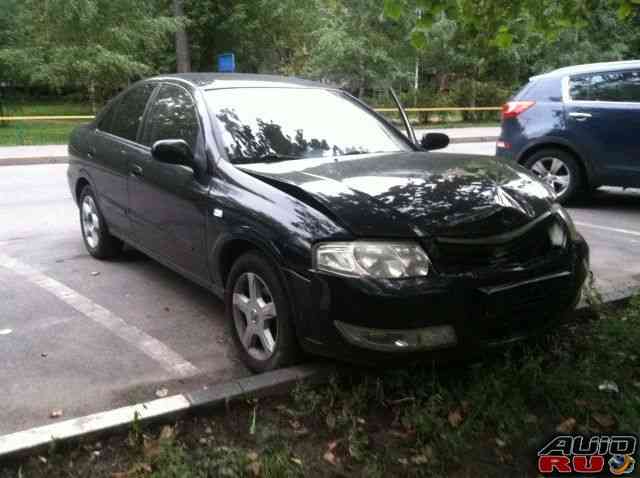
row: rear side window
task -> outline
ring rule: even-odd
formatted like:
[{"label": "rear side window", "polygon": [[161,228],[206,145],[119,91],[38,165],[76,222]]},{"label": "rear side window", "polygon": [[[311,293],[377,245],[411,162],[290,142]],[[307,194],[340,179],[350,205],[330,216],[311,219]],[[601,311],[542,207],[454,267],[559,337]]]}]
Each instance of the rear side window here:
[{"label": "rear side window", "polygon": [[517,95],[519,100],[533,100],[542,102],[547,101],[553,102],[556,101],[561,101],[561,91],[560,80],[552,77],[553,78],[540,78],[530,83],[522,92]]},{"label": "rear side window", "polygon": [[576,76],[570,79],[570,95],[573,100],[584,101],[630,102],[640,102],[640,70],[631,70],[627,71],[607,72]]},{"label": "rear side window", "polygon": [[115,135],[132,141],[136,140],[139,127],[148,101],[156,85],[146,83],[136,87],[124,94],[115,109],[115,115],[112,121],[110,133]]},{"label": "rear side window", "polygon": [[163,85],[154,102],[148,118],[145,136],[143,143],[149,146],[158,140],[173,139],[183,139],[195,150],[199,132],[197,109],[191,94],[181,87],[173,85]]},{"label": "rear side window", "polygon": [[117,106],[118,102],[112,102],[106,107],[106,111],[102,115],[99,121],[97,126],[99,130],[113,134],[112,128],[113,120]]}]

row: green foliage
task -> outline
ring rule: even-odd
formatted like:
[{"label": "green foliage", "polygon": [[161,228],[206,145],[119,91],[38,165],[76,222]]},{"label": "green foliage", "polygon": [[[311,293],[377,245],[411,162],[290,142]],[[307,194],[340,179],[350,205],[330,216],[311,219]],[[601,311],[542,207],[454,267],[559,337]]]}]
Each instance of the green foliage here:
[{"label": "green foliage", "polygon": [[44,3],[40,0],[24,0],[17,4],[11,42],[0,50],[0,63],[7,66],[4,72],[5,79],[37,85],[44,85],[56,90],[71,86],[78,88],[97,88],[103,91],[110,91],[126,85],[130,80],[154,73],[155,67],[150,61],[158,51],[167,47],[166,37],[175,27],[174,20],[158,14],[158,4],[153,0],[48,0]]}]

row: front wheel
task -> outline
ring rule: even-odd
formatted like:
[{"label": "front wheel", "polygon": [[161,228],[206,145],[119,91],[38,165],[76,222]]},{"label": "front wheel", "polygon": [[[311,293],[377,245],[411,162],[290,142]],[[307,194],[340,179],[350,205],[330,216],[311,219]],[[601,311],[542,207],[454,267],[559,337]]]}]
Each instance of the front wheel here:
[{"label": "front wheel", "polygon": [[232,335],[244,363],[250,370],[260,373],[276,369],[294,363],[298,356],[298,344],[292,324],[291,309],[288,298],[282,283],[272,264],[258,253],[250,252],[240,257],[234,264],[228,278],[225,296],[225,308]]},{"label": "front wheel", "polygon": [[581,169],[577,161],[574,156],[567,152],[559,149],[545,149],[537,152],[526,160],[525,166],[542,181],[546,183],[556,194],[557,201],[563,204],[574,198],[581,192],[584,187],[584,182]]}]

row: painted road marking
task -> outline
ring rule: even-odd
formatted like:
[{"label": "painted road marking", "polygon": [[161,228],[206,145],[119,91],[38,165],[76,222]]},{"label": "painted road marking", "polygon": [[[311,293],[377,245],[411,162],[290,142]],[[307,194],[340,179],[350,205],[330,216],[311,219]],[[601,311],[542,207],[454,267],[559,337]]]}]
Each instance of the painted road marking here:
[{"label": "painted road marking", "polygon": [[200,372],[196,367],[163,343],[134,326],[128,324],[123,319],[70,288],[30,266],[16,259],[0,254],[0,266],[5,268],[24,277],[30,282],[49,292],[62,301],[95,322],[101,325],[114,334],[160,364],[167,372],[179,377],[194,376]]},{"label": "painted road marking", "polygon": [[608,231],[631,235],[638,236],[640,237],[640,232],[636,231],[618,228],[614,228],[596,225],[593,224],[574,221],[575,225],[583,227]]}]

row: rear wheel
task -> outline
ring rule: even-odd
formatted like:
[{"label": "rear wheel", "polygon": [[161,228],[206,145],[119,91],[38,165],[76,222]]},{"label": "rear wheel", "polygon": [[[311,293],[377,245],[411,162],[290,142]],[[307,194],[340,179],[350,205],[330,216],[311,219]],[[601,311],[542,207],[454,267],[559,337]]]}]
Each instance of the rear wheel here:
[{"label": "rear wheel", "polygon": [[98,207],[95,194],[90,186],[86,186],[82,191],[80,197],[80,221],[82,234],[87,251],[94,257],[100,259],[107,259],[115,257],[122,251],[123,243],[118,239],[110,234],[105,220]]},{"label": "rear wheel", "polygon": [[550,148],[538,151],[526,160],[525,166],[533,172],[540,180],[544,182],[555,192],[558,202],[565,203],[571,199],[576,197],[584,188],[584,180],[580,166],[574,156],[563,150]]},{"label": "rear wheel", "polygon": [[289,301],[282,283],[272,264],[256,252],[250,252],[240,257],[233,265],[227,283],[225,299],[226,314],[232,330],[232,335],[243,361],[248,368],[255,372],[263,372],[273,370],[294,363],[298,356],[298,344],[292,324],[291,309]]}]

